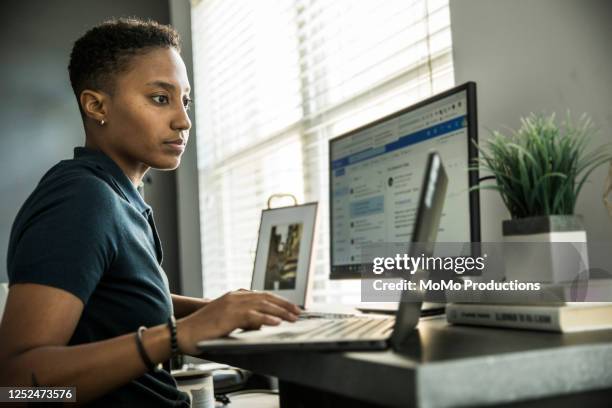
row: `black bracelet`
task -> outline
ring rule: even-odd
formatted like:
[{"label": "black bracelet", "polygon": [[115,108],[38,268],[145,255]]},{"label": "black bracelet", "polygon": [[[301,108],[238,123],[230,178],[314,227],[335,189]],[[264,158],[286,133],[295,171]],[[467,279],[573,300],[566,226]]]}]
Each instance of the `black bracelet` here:
[{"label": "black bracelet", "polygon": [[136,338],[137,346],[141,357],[145,365],[149,371],[157,371],[157,367],[151,360],[147,354],[142,341],[142,334],[146,329],[145,325],[138,328]]},{"label": "black bracelet", "polygon": [[171,359],[179,354],[179,352],[177,334],[177,329],[175,316],[171,315],[168,320],[168,326],[170,331],[171,337]]}]

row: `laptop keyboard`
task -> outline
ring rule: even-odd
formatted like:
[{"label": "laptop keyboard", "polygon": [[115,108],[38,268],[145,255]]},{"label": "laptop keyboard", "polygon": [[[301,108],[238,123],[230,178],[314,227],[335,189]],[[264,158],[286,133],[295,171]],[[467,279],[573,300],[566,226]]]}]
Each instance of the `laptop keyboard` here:
[{"label": "laptop keyboard", "polygon": [[392,329],[395,319],[391,317],[383,318],[377,318],[359,317],[351,316],[351,318],[321,320],[322,324],[307,331],[293,332],[289,331],[276,334],[274,337],[280,340],[327,340],[335,338],[344,339],[358,339],[378,337],[384,337],[388,335]]},{"label": "laptop keyboard", "polygon": [[318,318],[327,319],[343,319],[355,317],[355,314],[336,313],[322,312],[316,312],[304,311],[299,315],[298,320],[315,319],[320,319]]}]

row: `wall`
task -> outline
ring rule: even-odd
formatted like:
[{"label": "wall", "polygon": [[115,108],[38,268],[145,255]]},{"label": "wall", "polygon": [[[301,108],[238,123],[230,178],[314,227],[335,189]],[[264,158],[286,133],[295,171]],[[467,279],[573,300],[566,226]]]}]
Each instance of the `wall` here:
[{"label": "wall", "polygon": [[[451,22],[454,52],[454,64],[457,84],[471,79],[477,82],[478,94],[480,140],[488,138],[488,129],[501,129],[505,126],[518,127],[519,117],[532,112],[556,112],[563,116],[568,108],[575,114],[587,112],[602,131],[593,141],[592,146],[612,142],[612,54],[610,44],[612,37],[612,2],[605,0],[450,0]],[[585,215],[589,241],[612,241],[612,222],[602,202],[603,187],[608,168],[603,166],[591,176],[578,201],[577,213]],[[501,239],[501,220],[509,217],[500,200],[494,192],[482,192],[481,197],[483,240],[493,241]]]},{"label": "wall", "polygon": [[[67,68],[72,43],[91,26],[111,17],[132,16],[151,18],[163,23],[170,22],[168,0],[97,1],[91,0],[47,0],[43,1],[3,1],[0,6],[0,49],[3,55],[0,70],[2,103],[0,110],[0,225],[0,282],[6,281],[6,254],[11,225],[20,207],[46,170],[60,160],[72,157],[72,147],[84,144],[84,134],[76,102],[69,83]],[[165,260],[164,265],[173,289],[178,288],[178,253],[176,223],[175,172],[151,173],[153,183],[146,187],[146,198],[154,209],[160,235],[164,243]]]},{"label": "wall", "polygon": [[[198,96],[192,94],[193,106],[191,110],[192,126],[190,133],[189,147],[183,155],[181,165],[176,173],[176,194],[178,214],[177,222],[178,232],[180,275],[182,294],[187,296],[202,297],[203,293],[203,279],[201,255],[201,237],[200,224],[204,221],[200,219],[198,171],[197,158],[196,122],[194,118]],[[191,36],[191,6],[189,0],[170,0],[170,14],[171,24],[177,29],[182,39],[182,57],[187,67],[190,84],[194,90],[192,45]]]}]

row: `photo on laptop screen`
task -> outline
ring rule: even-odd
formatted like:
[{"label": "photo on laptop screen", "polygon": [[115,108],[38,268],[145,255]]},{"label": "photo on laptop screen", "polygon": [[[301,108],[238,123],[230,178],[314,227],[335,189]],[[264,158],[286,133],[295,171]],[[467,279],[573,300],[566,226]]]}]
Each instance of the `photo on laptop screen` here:
[{"label": "photo on laptop screen", "polygon": [[254,290],[271,292],[284,297],[300,306],[304,306],[307,292],[317,208],[317,203],[309,203],[307,204],[263,210],[260,225],[251,289]]},{"label": "photo on laptop screen", "polygon": [[270,238],[268,243],[269,247],[266,268],[264,284],[264,290],[295,289],[299,257],[300,243],[302,238],[303,226],[301,222],[274,225],[271,227]]}]

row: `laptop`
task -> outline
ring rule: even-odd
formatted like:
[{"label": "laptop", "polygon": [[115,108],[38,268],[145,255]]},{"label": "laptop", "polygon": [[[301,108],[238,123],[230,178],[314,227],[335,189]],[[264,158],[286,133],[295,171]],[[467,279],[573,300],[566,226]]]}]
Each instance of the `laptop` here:
[{"label": "laptop", "polygon": [[250,289],[254,291],[267,292],[283,297],[300,307],[303,311],[299,318],[346,318],[354,315],[359,312],[353,306],[319,305],[314,308],[306,305],[311,281],[310,277],[313,242],[316,234],[315,230],[317,214],[317,203],[313,202],[300,205],[264,210],[262,213]]},{"label": "laptop", "polygon": [[[237,329],[224,338],[202,341],[197,344],[199,351],[210,353],[220,352],[225,353],[231,352],[240,353],[262,351],[291,350],[377,350],[390,348],[399,349],[406,339],[412,335],[421,315],[421,301],[413,298],[409,299],[415,293],[404,291],[395,317],[383,315],[357,315],[341,319],[328,318],[308,319],[301,319],[296,322],[283,322],[277,326],[265,326],[258,330],[245,330]],[[411,239],[411,243],[419,243],[418,254],[412,245],[408,254],[415,256],[424,255],[430,257],[433,253],[433,247],[437,234],[447,188],[448,179],[439,155],[435,152],[430,152],[428,157],[419,197],[419,202]]]}]

